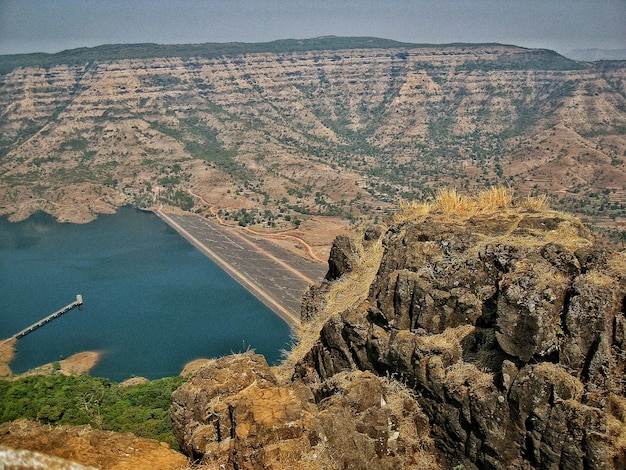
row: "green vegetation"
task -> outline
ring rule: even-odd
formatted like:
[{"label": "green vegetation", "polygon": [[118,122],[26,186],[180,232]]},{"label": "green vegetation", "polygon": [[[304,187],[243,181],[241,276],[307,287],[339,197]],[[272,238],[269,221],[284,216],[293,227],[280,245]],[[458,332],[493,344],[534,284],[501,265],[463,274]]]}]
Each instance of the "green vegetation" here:
[{"label": "green vegetation", "polygon": [[237,178],[245,180],[248,175],[246,169],[235,160],[236,151],[225,150],[217,138],[218,134],[216,130],[194,115],[190,117],[179,119],[179,127],[172,127],[156,122],[151,123],[152,128],[184,144],[185,149],[193,158],[203,160],[209,165],[212,165]]},{"label": "green vegetation", "polygon": [[87,150],[89,144],[88,140],[83,137],[79,137],[65,142],[60,146],[59,151],[62,152],[67,150],[78,151],[83,152]]},{"label": "green vegetation", "polygon": [[[257,53],[294,53],[321,50],[366,49],[397,48],[416,49],[435,46],[431,44],[415,44],[371,37],[341,37],[328,36],[311,39],[297,40],[289,39],[263,43],[210,43],[177,45],[139,44],[105,45],[89,48],[79,48],[52,54],[41,53],[9,55],[0,56],[0,76],[18,67],[36,66],[48,69],[57,65],[84,66],[100,61],[132,59],[164,58],[179,57],[184,59],[229,57]],[[580,63],[565,58],[551,51],[543,51],[542,55],[537,57],[529,53],[525,68],[534,68],[557,67],[549,69],[564,70],[580,68]],[[484,63],[476,63],[475,67],[482,70],[490,70],[514,67],[515,61],[510,62]],[[476,44],[455,43],[438,45],[438,47],[460,47],[468,49],[495,44]],[[397,56],[402,60],[402,54]]]},{"label": "green vegetation", "polygon": [[183,210],[188,211],[192,209],[194,204],[193,199],[188,193],[182,190],[178,189],[179,190],[166,190],[164,194],[161,195],[160,200],[165,203],[181,208]]},{"label": "green vegetation", "polygon": [[140,44],[104,45],[91,48],[80,48],[64,51],[54,54],[41,53],[9,55],[0,56],[0,75],[5,74],[16,68],[21,67],[35,66],[47,68],[62,64],[73,65],[84,65],[97,61],[132,59],[165,58],[177,57],[188,59],[196,57],[211,58],[227,57],[255,53],[290,53],[320,50],[335,50],[357,48],[377,48],[422,47],[426,46],[376,38],[362,37],[348,37],[342,38],[330,36],[304,40],[280,40],[264,43],[212,43],[177,45]]},{"label": "green vegetation", "polygon": [[169,413],[172,392],[185,381],[180,377],[164,378],[144,384],[125,386],[100,378],[93,378],[86,375],[74,376],[51,375],[49,376],[29,376],[14,380],[0,380],[0,422],[6,422],[21,418],[39,421],[46,424],[59,425],[90,425],[95,428],[120,432],[131,432],[138,436],[155,439],[166,442],[176,449],[177,443],[173,435]]}]

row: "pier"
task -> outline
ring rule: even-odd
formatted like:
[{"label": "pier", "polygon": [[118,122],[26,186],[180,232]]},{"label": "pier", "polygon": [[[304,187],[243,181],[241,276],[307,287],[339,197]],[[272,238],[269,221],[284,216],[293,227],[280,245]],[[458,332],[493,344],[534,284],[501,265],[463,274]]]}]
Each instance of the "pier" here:
[{"label": "pier", "polygon": [[18,339],[34,331],[44,325],[66,313],[71,310],[82,305],[83,301],[82,295],[76,295],[76,300],[57,311],[35,323],[22,330],[11,337],[11,339]]}]

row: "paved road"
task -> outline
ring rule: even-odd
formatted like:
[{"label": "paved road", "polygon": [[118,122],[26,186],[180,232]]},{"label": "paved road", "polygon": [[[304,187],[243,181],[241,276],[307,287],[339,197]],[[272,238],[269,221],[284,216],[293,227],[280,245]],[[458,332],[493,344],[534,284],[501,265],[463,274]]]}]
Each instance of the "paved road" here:
[{"label": "paved road", "polygon": [[166,214],[156,211],[157,215],[208,256],[288,323],[292,327],[299,324],[301,298],[308,286],[321,280],[327,271],[327,265],[302,258],[266,240],[254,238],[237,229],[225,228],[214,222],[197,216]]}]

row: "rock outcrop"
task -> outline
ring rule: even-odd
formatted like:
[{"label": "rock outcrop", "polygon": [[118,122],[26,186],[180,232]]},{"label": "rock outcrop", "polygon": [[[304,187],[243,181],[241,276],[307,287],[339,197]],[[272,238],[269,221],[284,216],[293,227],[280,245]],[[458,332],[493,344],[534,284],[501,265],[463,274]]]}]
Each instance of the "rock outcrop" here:
[{"label": "rock outcrop", "polygon": [[171,414],[175,433],[183,449],[193,460],[224,469],[361,468],[393,469],[402,468],[439,468],[438,458],[430,440],[428,421],[408,391],[369,372],[342,372],[324,383],[308,386],[301,382],[280,383],[262,356],[250,352],[218,359],[201,367],[174,394]]},{"label": "rock outcrop", "polygon": [[118,433],[93,429],[88,426],[69,426],[53,427],[30,421],[21,420],[0,425],[0,468],[21,470],[34,469],[80,470],[97,468],[103,470],[175,470],[187,467],[187,459],[181,454],[173,450],[166,444],[150,439],[140,438],[130,433]]},{"label": "rock outcrop", "polygon": [[[626,254],[600,250],[588,229],[575,218],[543,209],[538,211],[521,204],[467,214],[434,210],[393,224],[384,236],[382,260],[364,301],[339,311],[330,312],[322,306],[317,313],[326,316],[317,341],[297,365],[294,377],[308,383],[325,382],[347,370],[371,371],[379,376],[395,376],[416,392],[417,400],[430,421],[435,442],[452,464],[461,463],[466,468],[517,469],[538,468],[626,468]],[[331,290],[332,286],[324,285],[318,297]]]}]

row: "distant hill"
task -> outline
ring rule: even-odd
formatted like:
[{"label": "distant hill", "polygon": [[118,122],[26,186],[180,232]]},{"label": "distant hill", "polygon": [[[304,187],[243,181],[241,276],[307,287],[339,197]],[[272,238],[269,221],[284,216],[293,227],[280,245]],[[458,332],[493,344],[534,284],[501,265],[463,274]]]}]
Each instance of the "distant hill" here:
[{"label": "distant hill", "polygon": [[493,184],[507,184],[522,194],[547,191],[559,207],[578,214],[621,237],[626,221],[626,64],[609,60],[593,63],[574,61],[551,51],[496,44],[407,44],[375,38],[326,38],[287,40],[260,44],[112,45],[46,54],[0,56],[0,212],[21,219],[36,210],[46,210],[62,220],[85,221],[122,204],[150,207],[164,204],[206,214],[219,213],[225,222],[279,228],[294,227],[312,216],[352,219],[384,217],[401,199],[426,198],[439,187],[451,185],[469,193]]},{"label": "distant hill", "polygon": [[[416,44],[371,37],[344,37],[327,36],[300,40],[292,39],[280,40],[264,43],[211,43],[176,45],[163,45],[150,43],[134,44],[117,44],[105,45],[89,48],[78,48],[51,54],[47,53],[18,54],[14,55],[0,55],[0,75],[18,67],[37,66],[47,68],[59,65],[74,65],[97,61],[161,58],[171,58],[175,57],[184,59],[199,58],[233,57],[239,55],[261,53],[292,53],[322,50],[328,51],[350,49],[377,49],[404,48],[411,49],[453,46],[457,47],[474,48],[498,45],[493,43],[484,44],[468,43],[438,44]],[[544,67],[568,68],[577,66],[572,61],[552,51],[544,51],[545,58],[541,61]]]},{"label": "distant hill", "polygon": [[580,49],[568,52],[566,56],[572,59],[580,61],[589,61],[612,60],[626,60],[626,49],[614,49],[610,50],[602,49]]}]

